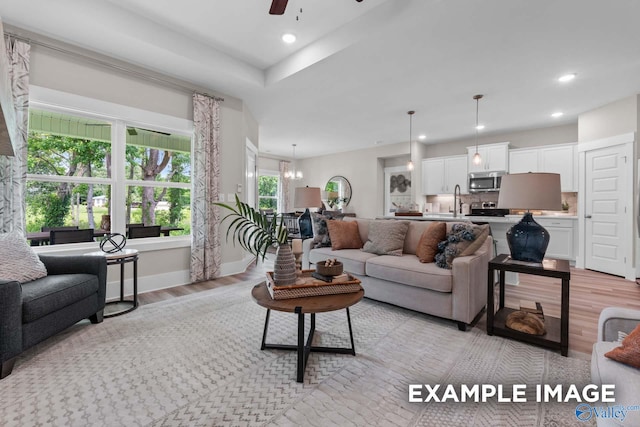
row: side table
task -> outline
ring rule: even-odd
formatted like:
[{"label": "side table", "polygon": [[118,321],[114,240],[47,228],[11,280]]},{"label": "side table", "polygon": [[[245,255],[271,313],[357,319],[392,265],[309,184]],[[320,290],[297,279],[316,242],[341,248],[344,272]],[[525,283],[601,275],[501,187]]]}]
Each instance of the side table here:
[{"label": "side table", "polygon": [[[101,256],[105,257],[107,261],[107,265],[120,265],[120,300],[107,302],[105,308],[104,317],[112,317],[127,313],[134,310],[138,307],[138,302],[137,295],[138,291],[137,262],[139,253],[137,249],[124,249],[114,253],[106,253],[101,251],[88,253],[85,255],[92,256]],[[124,264],[133,262],[133,300],[124,300]]]},{"label": "side table", "polygon": [[[570,268],[568,260],[545,258],[541,264],[529,263],[512,260],[507,254],[501,254],[488,262],[487,297],[487,334],[507,337],[561,351],[562,356],[568,356],[569,326],[569,294]],[[507,271],[561,279],[561,314],[559,319],[545,314],[544,319],[546,334],[541,336],[523,333],[506,327],[506,319],[509,314],[517,310],[505,306],[505,275]],[[494,271],[499,271],[499,306],[494,315]]]}]

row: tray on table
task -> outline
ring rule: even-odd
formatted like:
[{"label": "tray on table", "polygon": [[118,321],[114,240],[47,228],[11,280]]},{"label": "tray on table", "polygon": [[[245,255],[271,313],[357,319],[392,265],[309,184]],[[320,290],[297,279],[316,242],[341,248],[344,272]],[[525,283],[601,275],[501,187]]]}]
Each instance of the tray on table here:
[{"label": "tray on table", "polygon": [[357,292],[361,290],[360,280],[347,273],[345,278],[335,279],[331,282],[326,282],[312,277],[311,274],[316,270],[302,270],[297,279],[296,283],[292,285],[282,286],[276,286],[273,277],[273,272],[266,272],[266,285],[270,295],[274,300],[337,294]]}]

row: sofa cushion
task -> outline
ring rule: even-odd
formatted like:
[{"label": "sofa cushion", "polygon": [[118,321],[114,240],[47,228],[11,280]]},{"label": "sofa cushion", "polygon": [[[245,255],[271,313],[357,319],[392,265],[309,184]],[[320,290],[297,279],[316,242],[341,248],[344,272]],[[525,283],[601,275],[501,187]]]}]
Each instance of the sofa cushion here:
[{"label": "sofa cushion", "polygon": [[313,236],[312,248],[329,247],[331,246],[331,242],[328,229],[327,222],[328,218],[322,215],[315,212],[311,212],[312,220]]},{"label": "sofa cushion", "polygon": [[403,251],[404,254],[417,254],[417,247],[422,236],[424,232],[433,222],[431,221],[409,221],[409,228],[405,240]]},{"label": "sofa cushion", "polygon": [[384,255],[401,256],[404,244],[405,237],[408,229],[409,221],[383,220],[370,222],[369,229],[368,238],[363,247],[362,251],[380,255]]},{"label": "sofa cushion", "polygon": [[435,257],[435,261],[437,266],[442,268],[451,269],[453,261],[456,257],[463,256],[469,247],[473,244],[473,251],[469,255],[473,254],[477,249],[481,247],[488,235],[488,225],[477,226],[470,223],[455,223],[452,227],[445,240],[441,242],[438,247],[438,253]]},{"label": "sofa cushion", "polygon": [[46,268],[37,255],[28,244],[22,233],[16,232],[0,233],[0,278],[4,280],[15,281],[22,283],[28,282],[46,276],[47,272]]},{"label": "sofa cushion", "polygon": [[421,235],[416,251],[416,255],[422,263],[429,263],[434,262],[434,258],[438,250],[438,244],[446,238],[446,224],[443,222],[432,222]]},{"label": "sofa cushion", "polygon": [[640,323],[632,332],[625,337],[619,346],[606,353],[605,356],[614,360],[636,368],[640,368]]},{"label": "sofa cushion", "polygon": [[368,259],[378,257],[376,255],[362,251],[358,249],[345,249],[334,251],[330,248],[317,248],[319,249],[314,249],[309,252],[309,263],[315,263],[322,262],[328,259],[334,259],[334,258],[343,263],[344,271],[347,272],[358,275],[365,275],[365,264]]},{"label": "sofa cushion", "polygon": [[22,284],[23,309],[22,314],[24,324],[38,319],[48,314],[59,310],[69,305],[98,292],[98,277],[90,274],[63,274],[59,275],[50,275],[37,280]]},{"label": "sofa cushion", "polygon": [[377,256],[366,261],[366,275],[391,282],[397,282],[412,286],[448,293],[452,291],[452,271],[439,268],[433,263],[421,263],[417,257],[411,254],[404,254],[400,257],[390,256],[385,255]]},{"label": "sofa cushion", "polygon": [[358,222],[352,221],[328,220],[327,222],[331,243],[331,247],[333,250],[346,249],[360,249],[363,245],[358,229]]}]

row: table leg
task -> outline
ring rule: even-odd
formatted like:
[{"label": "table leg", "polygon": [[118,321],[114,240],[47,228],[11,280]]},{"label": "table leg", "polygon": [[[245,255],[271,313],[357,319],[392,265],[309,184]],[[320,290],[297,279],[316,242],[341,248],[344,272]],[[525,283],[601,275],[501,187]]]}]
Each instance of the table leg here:
[{"label": "table leg", "polygon": [[120,300],[121,302],[124,301],[124,263],[122,262],[120,262]]},{"label": "table leg", "polygon": [[133,270],[133,300],[134,308],[138,306],[138,283],[137,262],[137,257],[134,261]]},{"label": "table leg", "polygon": [[487,284],[487,335],[493,335],[493,329],[494,307],[494,269],[490,268],[488,269]]},{"label": "table leg", "polygon": [[266,338],[268,330],[268,326],[270,317],[270,309],[267,309],[266,317],[265,322],[262,340],[261,346],[261,350],[264,350],[266,346]]},{"label": "table leg", "polygon": [[566,357],[568,354],[569,328],[569,279],[562,279],[562,286],[561,309],[561,354]]},{"label": "table leg", "polygon": [[499,284],[500,288],[499,299],[499,309],[503,309],[505,306],[505,274],[506,274],[505,270],[500,270],[499,273]]},{"label": "table leg", "polygon": [[305,365],[305,357],[304,322],[304,314],[302,311],[301,307],[296,307],[295,310],[298,316],[298,334],[297,357],[297,382],[303,382]]},{"label": "table leg", "polygon": [[351,347],[353,357],[354,356],[356,355],[354,341],[350,316],[350,312],[348,306],[346,309],[348,324],[349,328]]}]

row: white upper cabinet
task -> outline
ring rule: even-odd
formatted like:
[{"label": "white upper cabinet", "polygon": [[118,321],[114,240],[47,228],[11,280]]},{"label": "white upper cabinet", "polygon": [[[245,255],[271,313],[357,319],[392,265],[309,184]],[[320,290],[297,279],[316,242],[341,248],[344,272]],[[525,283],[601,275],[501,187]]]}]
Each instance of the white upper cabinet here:
[{"label": "white upper cabinet", "polygon": [[552,173],[557,173],[561,175],[561,191],[566,192],[577,192],[577,159],[576,144],[563,144],[521,149],[509,150],[509,173],[543,172]]},{"label": "white upper cabinet", "polygon": [[422,186],[424,195],[449,194],[453,193],[456,185],[460,185],[462,195],[467,193],[467,156],[462,155],[460,156],[455,156],[425,159],[422,160]]},{"label": "white upper cabinet", "polygon": [[478,145],[478,152],[481,157],[481,162],[477,165],[472,162],[476,151],[476,146],[467,147],[468,168],[468,172],[493,171],[507,171],[508,167],[509,157],[508,142],[502,143]]}]

